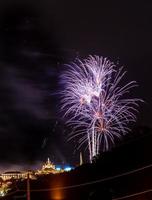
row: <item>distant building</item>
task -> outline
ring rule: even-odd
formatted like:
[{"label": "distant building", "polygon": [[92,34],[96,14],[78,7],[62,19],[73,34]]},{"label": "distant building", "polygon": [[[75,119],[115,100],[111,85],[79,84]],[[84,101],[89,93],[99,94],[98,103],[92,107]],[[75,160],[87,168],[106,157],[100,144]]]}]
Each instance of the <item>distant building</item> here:
[{"label": "distant building", "polygon": [[42,170],[46,171],[44,170],[55,170],[55,165],[51,162],[49,158],[48,158],[46,162],[46,163],[43,164],[42,169]]},{"label": "distant building", "polygon": [[8,181],[6,180],[17,179],[15,180],[22,179],[27,179],[27,175],[29,174],[30,175],[30,179],[36,179],[36,176],[34,175],[41,175],[50,174],[54,174],[58,173],[67,172],[71,170],[72,169],[73,169],[72,167],[68,166],[64,166],[63,168],[59,167],[57,167],[51,162],[49,158],[48,158],[46,162],[42,165],[42,168],[36,171],[27,171],[23,172],[17,171],[10,171],[0,174],[0,179],[2,179],[2,181]]},{"label": "distant building", "polygon": [[8,171],[10,172],[6,172],[0,175],[0,179],[1,177],[3,181],[9,180],[12,179],[23,179],[27,178],[27,172],[13,171]]},{"label": "distant building", "polygon": [[54,164],[51,162],[49,158],[48,158],[46,162],[41,166],[43,167],[34,174],[40,175],[43,174],[52,174],[50,173],[54,174],[62,172],[62,170],[60,170],[56,169]]}]

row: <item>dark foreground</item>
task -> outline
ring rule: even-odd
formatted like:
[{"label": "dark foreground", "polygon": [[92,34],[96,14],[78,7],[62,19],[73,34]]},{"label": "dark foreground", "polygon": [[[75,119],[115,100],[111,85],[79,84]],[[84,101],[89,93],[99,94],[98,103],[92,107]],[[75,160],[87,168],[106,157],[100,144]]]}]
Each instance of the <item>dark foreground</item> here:
[{"label": "dark foreground", "polygon": [[[102,156],[95,160],[93,164],[86,164],[81,166],[70,172],[61,174],[53,175],[47,175],[40,177],[36,180],[30,180],[30,196],[31,200],[101,200],[152,200],[152,159],[149,152],[152,152],[152,136],[151,132],[146,135],[142,136],[142,135],[136,140],[132,140],[110,152],[106,153]],[[3,199],[11,200],[18,199],[28,199],[27,196],[27,182],[16,182],[16,186],[9,195],[2,198]]]}]

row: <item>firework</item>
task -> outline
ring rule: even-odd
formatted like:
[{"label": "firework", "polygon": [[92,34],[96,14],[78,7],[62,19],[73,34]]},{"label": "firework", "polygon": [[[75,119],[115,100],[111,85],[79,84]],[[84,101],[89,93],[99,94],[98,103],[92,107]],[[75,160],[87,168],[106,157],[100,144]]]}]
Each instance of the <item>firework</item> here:
[{"label": "firework", "polygon": [[108,150],[110,145],[115,142],[115,137],[119,138],[125,134],[129,131],[128,124],[130,122],[136,122],[136,115],[139,99],[126,97],[132,87],[138,86],[134,80],[130,82],[125,85],[121,86],[121,81],[124,76],[126,72],[123,71],[123,68],[117,69],[117,66],[106,58],[101,57],[97,56],[90,56],[82,61],[78,60],[70,65],[68,65],[68,69],[61,76],[62,84],[64,84],[64,90],[60,93],[62,93],[62,105],[61,109],[65,111],[64,115],[67,119],[67,123],[73,126],[74,130],[69,138],[72,139],[75,137],[79,137],[79,147],[86,143],[88,148],[89,148],[90,160],[95,156],[101,151]]}]

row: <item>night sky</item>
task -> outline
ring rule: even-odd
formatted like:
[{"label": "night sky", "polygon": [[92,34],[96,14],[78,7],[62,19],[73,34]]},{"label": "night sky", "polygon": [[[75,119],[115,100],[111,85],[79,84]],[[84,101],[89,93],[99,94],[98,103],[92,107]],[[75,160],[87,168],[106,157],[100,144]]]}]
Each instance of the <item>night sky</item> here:
[{"label": "night sky", "polygon": [[49,156],[54,163],[71,163],[75,164],[78,160],[78,154],[74,150],[74,145],[66,141],[67,129],[59,109],[60,103],[59,95],[55,94],[60,90],[59,81],[59,76],[62,72],[64,64],[71,62],[76,57],[84,58],[90,54],[106,56],[116,63],[124,67],[128,71],[126,80],[136,80],[140,86],[134,91],[134,96],[144,99],[145,103],[141,104],[136,126],[146,126],[151,127],[152,121],[152,88],[151,90],[152,80],[151,76],[152,70],[152,3],[141,3],[137,0],[130,3],[122,1],[79,1],[71,0],[67,1],[51,0],[36,1],[32,0],[12,0],[1,0],[0,3],[0,159],[1,165],[7,164],[20,165],[24,163],[32,165],[45,159]]}]

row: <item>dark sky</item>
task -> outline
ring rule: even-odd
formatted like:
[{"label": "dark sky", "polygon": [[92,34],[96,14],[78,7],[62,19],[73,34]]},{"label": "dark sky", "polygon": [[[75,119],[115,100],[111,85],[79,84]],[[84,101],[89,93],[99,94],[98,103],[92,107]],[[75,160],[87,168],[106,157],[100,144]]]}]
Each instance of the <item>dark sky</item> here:
[{"label": "dark sky", "polygon": [[90,54],[95,54],[105,56],[125,67],[128,72],[128,80],[135,80],[140,84],[134,95],[145,100],[145,103],[141,105],[137,126],[151,126],[152,120],[152,94],[151,90],[152,80],[151,76],[152,70],[151,50],[152,44],[152,7],[151,3],[141,3],[137,0],[130,3],[122,1],[74,1],[45,0],[41,1],[27,0],[17,1],[1,0],[0,3],[0,163],[21,163],[25,161],[30,164],[36,161],[43,160],[48,156],[56,162],[76,162],[78,159],[78,154],[74,152],[73,145],[66,142],[66,135],[64,122],[61,117],[59,111],[59,98],[55,93],[59,88],[58,83],[63,64],[67,63],[77,56],[84,57]]}]

